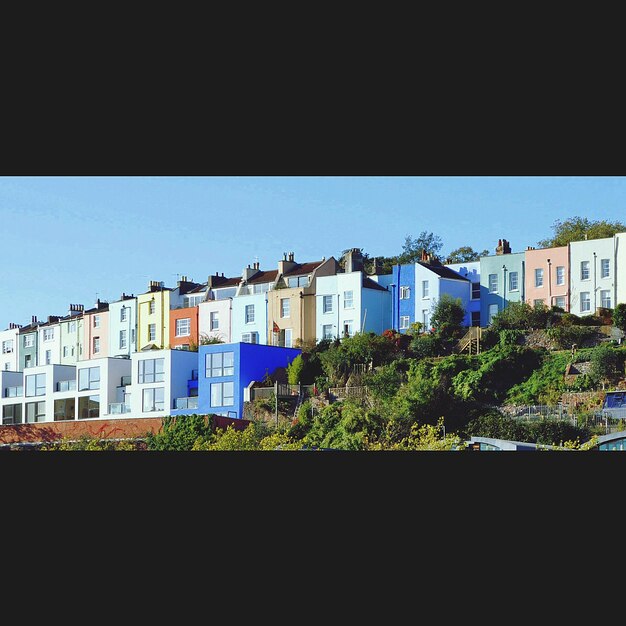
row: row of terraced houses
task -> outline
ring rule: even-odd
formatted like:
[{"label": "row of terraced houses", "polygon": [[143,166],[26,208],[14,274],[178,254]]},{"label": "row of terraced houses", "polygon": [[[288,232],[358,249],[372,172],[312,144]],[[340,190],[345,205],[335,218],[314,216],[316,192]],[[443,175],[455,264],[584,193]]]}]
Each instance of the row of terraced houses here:
[{"label": "row of terraced houses", "polygon": [[[111,303],[98,300],[92,308],[71,303],[66,315],[50,315],[43,321],[33,316],[28,324],[12,323],[0,333],[0,366],[2,425],[122,416],[145,417],[205,413],[241,418],[250,386],[278,367],[286,367],[300,352],[300,345],[367,332],[379,334],[391,328],[405,333],[415,321],[428,330],[434,305],[444,293],[460,299],[466,312],[464,325],[484,327],[511,302],[552,305],[582,316],[626,300],[626,232],[607,238],[574,242],[566,246],[513,252],[507,239],[500,239],[493,254],[468,263],[445,263],[424,253],[419,262],[394,266],[391,274],[366,273],[361,249],[354,248],[346,254],[343,266],[333,257],[305,263],[296,262],[293,252],[285,253],[275,269],[261,270],[258,261],[246,266],[240,275],[228,277],[216,272],[200,284],[182,275],[175,288],[150,280],[147,291],[138,295],[122,293],[120,299]],[[223,342],[205,344],[204,338]]]}]

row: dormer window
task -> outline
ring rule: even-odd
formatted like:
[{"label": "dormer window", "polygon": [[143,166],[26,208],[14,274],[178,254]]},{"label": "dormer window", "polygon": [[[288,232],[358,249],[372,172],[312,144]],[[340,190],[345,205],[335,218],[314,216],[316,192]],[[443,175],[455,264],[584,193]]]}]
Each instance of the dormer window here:
[{"label": "dormer window", "polygon": [[309,287],[309,278],[307,274],[306,276],[292,277],[288,277],[288,287],[292,288],[295,287]]}]

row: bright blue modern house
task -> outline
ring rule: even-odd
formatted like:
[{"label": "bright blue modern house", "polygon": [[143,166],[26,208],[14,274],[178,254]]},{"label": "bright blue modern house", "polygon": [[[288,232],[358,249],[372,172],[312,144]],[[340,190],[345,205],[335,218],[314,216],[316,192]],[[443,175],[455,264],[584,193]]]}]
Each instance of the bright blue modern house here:
[{"label": "bright blue modern house", "polygon": [[286,367],[301,353],[300,349],[242,342],[201,345],[198,349],[198,397],[197,408],[176,410],[172,411],[171,415],[200,414],[216,414],[240,419],[243,417],[244,391],[252,381],[262,381],[267,374],[271,375],[278,367]]}]

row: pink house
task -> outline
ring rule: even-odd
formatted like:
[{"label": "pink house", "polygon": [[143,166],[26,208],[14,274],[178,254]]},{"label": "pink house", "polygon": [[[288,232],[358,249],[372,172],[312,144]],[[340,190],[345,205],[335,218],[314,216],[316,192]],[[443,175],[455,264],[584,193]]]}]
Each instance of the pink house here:
[{"label": "pink house", "polygon": [[528,248],[525,252],[525,284],[526,302],[532,306],[535,306],[542,303],[549,307],[558,306],[569,312],[569,250],[568,246],[541,249]]},{"label": "pink house", "polygon": [[98,299],[94,308],[84,311],[84,343],[85,349],[81,360],[106,357],[108,356],[109,335],[109,306],[107,302],[102,302]]}]

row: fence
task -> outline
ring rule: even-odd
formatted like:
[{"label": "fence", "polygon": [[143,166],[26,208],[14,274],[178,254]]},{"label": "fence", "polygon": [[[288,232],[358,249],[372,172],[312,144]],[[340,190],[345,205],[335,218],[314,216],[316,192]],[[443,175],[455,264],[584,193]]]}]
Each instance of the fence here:
[{"label": "fence", "polygon": [[336,387],[328,389],[331,401],[347,398],[356,398],[363,401],[369,401],[369,392],[367,386],[347,386],[343,387]]},{"label": "fence", "polygon": [[313,396],[315,392],[315,385],[287,384],[276,384],[272,387],[252,387],[250,390],[250,400],[252,401],[259,398],[268,398],[276,395],[280,398],[298,396],[302,395],[304,398]]}]

